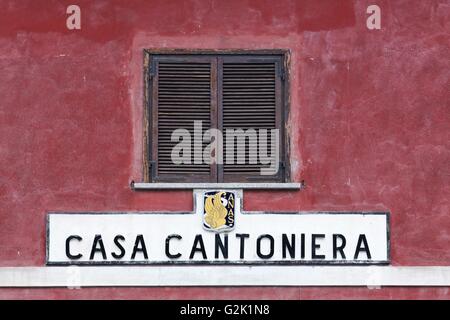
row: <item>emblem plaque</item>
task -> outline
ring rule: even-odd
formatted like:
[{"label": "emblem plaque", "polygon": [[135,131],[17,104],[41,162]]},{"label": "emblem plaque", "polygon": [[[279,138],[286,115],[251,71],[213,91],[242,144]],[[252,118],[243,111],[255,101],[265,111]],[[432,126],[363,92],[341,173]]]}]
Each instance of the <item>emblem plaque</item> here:
[{"label": "emblem plaque", "polygon": [[234,192],[224,191],[209,191],[203,193],[203,225],[206,230],[220,232],[229,231],[233,229],[235,224],[236,196]]}]

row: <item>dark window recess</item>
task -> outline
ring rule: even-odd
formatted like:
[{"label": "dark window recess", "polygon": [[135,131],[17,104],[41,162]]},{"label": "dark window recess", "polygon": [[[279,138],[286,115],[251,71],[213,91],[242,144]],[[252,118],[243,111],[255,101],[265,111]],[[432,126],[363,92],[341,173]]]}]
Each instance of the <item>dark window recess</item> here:
[{"label": "dark window recess", "polygon": [[[148,163],[148,181],[157,182],[285,182],[288,178],[284,164],[287,158],[284,125],[286,113],[285,96],[284,55],[224,54],[220,55],[208,54],[197,55],[177,54],[150,54],[147,67],[148,83]],[[206,147],[210,144],[210,140],[194,143],[194,124],[195,120],[202,121],[202,134],[207,130],[213,128],[219,129],[223,134],[223,164],[194,163],[194,154],[203,153]],[[261,167],[267,167],[271,164],[260,163],[260,129],[267,129],[267,152],[270,157],[271,129],[279,129],[279,154],[276,174],[268,175],[261,175]],[[180,141],[171,141],[172,132],[176,129],[186,129],[191,135],[191,164],[174,164],[171,157],[172,150]],[[238,139],[234,138],[234,149],[227,150],[227,130],[240,129],[248,133],[255,130],[257,140],[245,137],[245,152],[237,154]],[[257,163],[250,163],[251,158],[250,149],[251,145],[255,147]],[[234,158],[234,163],[229,163],[230,155]]]}]

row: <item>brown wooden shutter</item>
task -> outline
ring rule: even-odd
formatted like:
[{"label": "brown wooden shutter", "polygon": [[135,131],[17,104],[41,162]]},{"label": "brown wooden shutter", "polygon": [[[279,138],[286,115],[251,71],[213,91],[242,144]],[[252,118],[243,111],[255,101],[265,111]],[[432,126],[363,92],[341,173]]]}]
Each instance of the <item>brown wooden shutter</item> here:
[{"label": "brown wooden shutter", "polygon": [[281,59],[277,57],[235,56],[227,56],[219,59],[219,123],[224,136],[224,159],[223,170],[219,170],[219,181],[229,182],[250,181],[256,182],[261,181],[283,181],[283,165],[279,166],[278,174],[271,176],[261,176],[260,171],[262,165],[258,156],[256,164],[249,164],[249,139],[246,140],[245,164],[238,164],[236,151],[237,145],[235,140],[234,159],[234,164],[228,164],[225,149],[227,142],[226,129],[239,129],[246,130],[252,128],[258,133],[258,129],[280,129],[280,152],[279,159],[281,164],[284,160],[282,156],[284,151],[281,144],[283,131],[281,126],[282,120],[282,71],[283,73]]},{"label": "brown wooden shutter", "polygon": [[[272,54],[263,55],[245,54],[209,54],[151,54],[148,73],[149,77],[149,129],[148,134],[149,170],[150,182],[282,182],[287,178],[283,164],[286,151],[284,132],[284,100],[285,90],[284,83],[283,56]],[[227,162],[226,146],[228,142],[226,132],[230,129],[239,129],[244,130],[255,129],[257,134],[260,129],[279,129],[279,155],[278,172],[274,175],[261,175],[261,167],[268,167],[259,159],[259,135],[257,143],[257,164],[250,163],[249,150],[249,140],[246,140],[244,163],[237,163],[237,140],[233,151],[234,165]],[[196,149],[202,153],[210,141],[203,141],[200,148],[194,148],[194,120],[202,121],[203,133],[210,128],[219,128],[223,134],[223,164],[193,163],[193,157]],[[191,135],[191,164],[174,164],[171,158],[172,149],[180,142],[171,140],[172,132],[177,129],[187,129]]]},{"label": "brown wooden shutter", "polygon": [[[150,163],[152,167],[151,171],[152,181],[178,182],[182,181],[195,182],[216,182],[217,177],[216,166],[203,163],[198,164],[193,162],[194,152],[194,120],[202,121],[203,132],[216,125],[216,75],[217,67],[214,58],[208,57],[184,56],[157,56],[152,59],[150,72],[153,76],[152,85],[152,111],[151,154],[154,161]],[[191,135],[191,152],[192,160],[190,164],[173,164],[171,157],[172,148],[179,142],[171,142],[171,136],[173,131],[182,128],[188,130]],[[202,151],[208,143],[204,141],[201,147]]]}]

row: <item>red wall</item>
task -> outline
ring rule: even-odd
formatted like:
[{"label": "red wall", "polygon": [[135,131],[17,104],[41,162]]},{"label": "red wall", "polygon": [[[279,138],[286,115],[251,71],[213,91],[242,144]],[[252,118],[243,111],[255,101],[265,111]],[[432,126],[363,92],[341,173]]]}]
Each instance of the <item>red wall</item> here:
[{"label": "red wall", "polygon": [[[450,210],[449,55],[450,6],[446,0],[353,0],[276,0],[185,0],[111,1],[0,0],[0,266],[43,266],[45,259],[45,216],[47,211],[192,210],[192,193],[187,191],[132,192],[129,187],[129,181],[142,179],[142,60],[144,48],[289,48],[292,53],[291,76],[291,116],[289,123],[292,140],[292,167],[295,181],[306,181],[306,190],[291,192],[245,191],[245,210],[385,210],[391,212],[392,265],[450,265]],[[448,288],[385,288],[374,290],[363,288],[88,288],[79,290],[59,289],[0,289],[0,298],[318,298],[449,298]],[[82,9],[82,30],[69,31],[66,27],[66,6],[77,3]],[[371,3],[381,6],[382,30],[366,29],[366,9]]]}]

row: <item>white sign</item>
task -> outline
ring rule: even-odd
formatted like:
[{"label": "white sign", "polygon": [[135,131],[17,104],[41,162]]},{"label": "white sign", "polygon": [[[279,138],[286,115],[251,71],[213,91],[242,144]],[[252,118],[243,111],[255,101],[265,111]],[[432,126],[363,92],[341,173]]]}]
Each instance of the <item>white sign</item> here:
[{"label": "white sign", "polygon": [[[246,213],[240,213],[240,199],[236,197],[232,216],[233,228],[223,228],[211,219],[205,219],[205,199],[212,194],[202,194],[203,198],[195,213],[49,213],[47,224],[47,261],[48,265],[77,264],[243,264],[251,265],[268,264],[389,264],[389,253],[388,213],[350,212]],[[223,193],[221,204],[230,206],[229,202],[223,200]],[[217,221],[224,218],[218,212]],[[227,215],[225,225],[231,221]],[[214,231],[211,226],[220,226]]]}]

